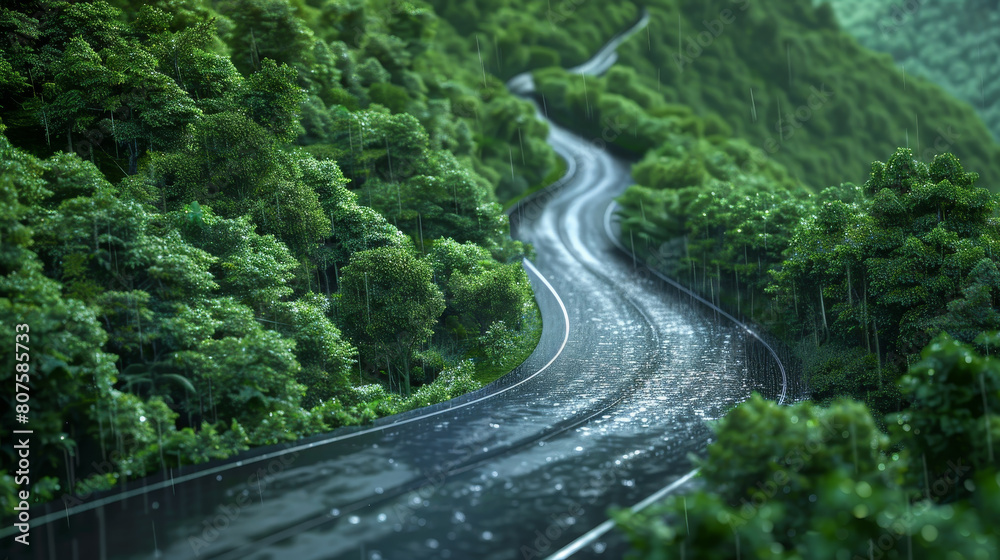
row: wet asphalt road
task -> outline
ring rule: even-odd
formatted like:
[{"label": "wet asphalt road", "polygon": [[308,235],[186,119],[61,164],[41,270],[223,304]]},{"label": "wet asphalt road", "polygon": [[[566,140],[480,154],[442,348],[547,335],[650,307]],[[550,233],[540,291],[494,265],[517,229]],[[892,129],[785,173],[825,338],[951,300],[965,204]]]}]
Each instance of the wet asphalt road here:
[{"label": "wet asphalt road", "polygon": [[605,520],[608,505],[630,505],[692,468],[685,455],[702,451],[710,435],[705,423],[748,396],[751,386],[743,358],[743,334],[671,294],[662,284],[637,273],[611,242],[602,223],[608,203],[629,183],[628,166],[603,153],[581,149],[579,139],[553,126],[552,143],[575,161],[575,174],[550,199],[529,203],[513,219],[518,237],[535,243],[538,269],[553,287],[531,274],[546,325],[542,344],[524,365],[499,384],[509,390],[454,409],[438,408],[432,417],[405,417],[401,423],[381,426],[259,460],[236,465],[147,492],[35,526],[34,558],[88,558],[177,558],[324,558],[377,559],[450,558],[514,559],[549,554]]},{"label": "wet asphalt road", "polygon": [[[484,391],[424,412],[388,419],[373,428],[337,432],[292,446],[267,448],[201,472],[131,483],[124,494],[88,502],[67,514],[59,507],[46,517],[36,512],[29,558],[90,559],[110,558],[393,559],[445,558],[495,560],[546,557],[605,520],[609,505],[629,506],[692,469],[686,454],[702,452],[711,435],[706,423],[747,397],[755,387],[748,372],[743,331],[681,298],[614,247],[603,222],[608,204],[630,184],[629,166],[553,124],[549,141],[571,162],[571,175],[558,189],[523,204],[512,216],[512,234],[535,245],[537,269],[526,263],[543,314],[544,334],[540,346],[524,365]],[[612,534],[588,547],[576,557],[621,557],[621,540]]]}]

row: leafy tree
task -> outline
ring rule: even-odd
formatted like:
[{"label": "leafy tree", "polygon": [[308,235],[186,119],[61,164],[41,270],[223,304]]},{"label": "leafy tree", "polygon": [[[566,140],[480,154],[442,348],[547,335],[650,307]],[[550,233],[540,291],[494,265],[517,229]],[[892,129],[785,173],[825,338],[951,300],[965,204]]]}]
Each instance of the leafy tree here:
[{"label": "leafy tree", "polygon": [[272,235],[259,235],[248,216],[231,219],[226,219],[218,216],[208,207],[202,207],[195,202],[186,209],[169,214],[173,225],[183,233],[186,241],[217,258],[209,267],[214,280],[219,286],[219,294],[233,297],[262,316],[268,315],[279,302],[286,299],[293,294],[291,283],[294,271],[299,265],[286,247]]},{"label": "leafy tree", "polygon": [[[5,337],[14,342],[16,335],[25,334],[18,339],[31,351],[3,353],[3,382],[14,389],[15,382],[24,384],[30,397],[27,414],[34,434],[33,465],[37,465],[37,473],[32,476],[32,494],[45,499],[53,496],[60,487],[68,487],[64,466],[67,453],[74,455],[85,448],[91,453],[98,439],[105,436],[98,430],[94,411],[112,403],[108,393],[116,377],[112,356],[102,351],[107,335],[92,310],[79,300],[65,295],[60,282],[44,276],[42,263],[32,248],[35,235],[29,221],[35,206],[50,194],[42,178],[42,170],[39,161],[15,148],[0,134],[0,239],[0,319]],[[21,404],[11,390],[4,399],[6,407],[5,421],[17,426],[14,416]],[[3,445],[4,464],[14,465],[16,456],[12,440]],[[6,495],[2,500],[4,512],[11,513],[16,502]],[[4,475],[4,490],[16,488],[11,475]]]},{"label": "leafy tree", "polygon": [[474,275],[465,275],[460,272],[454,273],[449,282],[449,291],[454,295],[456,311],[469,316],[474,320],[480,334],[484,333],[497,321],[516,328],[520,326],[525,304],[529,300],[528,283],[526,274],[519,263],[502,264]]},{"label": "leafy tree", "polygon": [[129,155],[128,174],[135,174],[138,170],[138,162],[144,148],[148,150],[164,149],[178,147],[191,131],[187,128],[198,119],[200,113],[193,99],[169,77],[157,71],[158,62],[155,57],[140,45],[131,41],[127,43],[121,43],[107,50],[105,66],[116,74],[114,82],[120,83],[115,96],[104,103],[103,109],[119,114],[112,123],[111,117],[102,120],[103,129],[111,131],[115,141],[125,145]]},{"label": "leafy tree", "polygon": [[297,378],[307,389],[302,405],[308,409],[335,396],[348,383],[347,378],[356,353],[355,348],[342,338],[340,329],[326,316],[331,306],[327,297],[310,293],[294,301],[282,302],[276,306],[275,330],[295,342],[295,353],[303,369]]},{"label": "leafy tree", "polygon": [[300,156],[283,151],[274,137],[266,129],[240,113],[228,111],[204,117],[196,128],[193,143],[184,149],[156,155],[148,170],[148,180],[157,187],[166,210],[177,210],[193,200],[212,206],[222,217],[230,218],[248,214],[262,233],[273,234],[287,245],[296,256],[304,256],[329,234],[329,220],[323,213],[316,192],[303,182],[301,171],[297,164]]},{"label": "leafy tree", "polygon": [[[360,346],[362,366],[388,369],[394,386],[427,385],[406,406],[435,403],[476,387],[468,360],[456,368],[450,350],[478,357],[487,343],[495,350],[515,339],[528,283],[518,265],[501,266],[525,253],[521,244],[510,240],[494,191],[502,176],[523,186],[544,180],[556,161],[532,106],[503,92],[497,79],[487,95],[475,91],[483,70],[466,56],[467,42],[424,5],[315,3],[262,0],[167,2],[33,0],[0,10],[0,70],[2,125],[15,145],[49,158],[37,161],[5,143],[1,147],[14,188],[1,253],[11,258],[12,282],[39,285],[35,300],[12,299],[14,310],[33,305],[64,326],[60,336],[51,322],[35,321],[53,343],[52,362],[40,368],[60,387],[46,429],[45,471],[37,495],[74,484],[62,477],[63,452],[110,461],[115,471],[80,481],[79,489],[109,489],[117,480],[172,466],[226,457],[249,446],[272,443],[397,412],[404,401],[397,396],[352,390],[347,378]],[[440,236],[478,243],[476,267],[435,279],[431,261],[416,258],[415,242],[426,252]],[[462,275],[463,308],[449,310],[473,331],[493,326],[490,339],[470,338],[460,344],[437,321],[446,305],[438,287]],[[358,327],[358,293],[367,270],[387,297],[374,300],[380,323],[370,332]],[[12,478],[3,476],[1,495],[9,501]],[[476,307],[492,293],[494,309]],[[417,350],[423,369],[409,368]],[[539,47],[537,61],[554,54]]]},{"label": "leafy tree", "polygon": [[[996,545],[996,532],[986,523],[986,509],[979,512],[965,504],[934,504],[930,499],[911,502],[910,489],[900,483],[911,462],[906,453],[892,453],[888,438],[879,431],[864,405],[842,401],[825,410],[806,402],[783,408],[755,396],[729,413],[716,428],[717,440],[711,444],[701,472],[708,486],[685,496],[671,496],[666,502],[637,514],[622,509],[611,513],[634,547],[630,558],[663,558],[678,555],[697,557],[730,557],[798,559],[816,557],[869,557],[878,554],[894,557],[934,558],[954,551],[966,558],[984,554]],[[982,498],[996,494],[995,480],[983,490]],[[962,472],[943,480],[959,483],[966,473]]]},{"label": "leafy tree", "polygon": [[451,317],[467,324],[467,329],[483,335],[497,322],[503,323],[499,330],[521,328],[525,304],[531,300],[530,284],[520,263],[501,264],[494,260],[486,249],[471,242],[460,243],[450,238],[443,238],[435,241],[428,255],[433,267],[435,280],[445,297],[446,305],[445,318]]},{"label": "leafy tree", "polygon": [[[924,461],[932,478],[947,472],[957,460],[978,470],[996,468],[1000,463],[1000,388],[1000,365],[995,358],[981,356],[969,346],[942,334],[924,349],[921,360],[910,368],[909,373],[900,379],[900,388],[910,404],[910,408],[889,417],[890,426],[899,440],[904,442],[914,456]],[[967,495],[966,486],[954,486],[950,495]],[[919,487],[923,476],[919,471],[913,474],[915,486]]]},{"label": "leafy tree", "polygon": [[[293,351],[294,343],[274,332],[261,329],[246,308],[231,307],[236,313],[228,317],[220,316],[221,306],[232,306],[233,302],[221,299],[212,302],[206,311],[239,327],[229,335],[217,331],[216,335],[222,338],[203,338],[193,350],[181,353],[179,357],[185,365],[198,372],[196,386],[202,398],[201,408],[206,412],[211,411],[214,418],[233,418],[245,426],[257,428],[272,413],[280,410],[288,411],[299,402],[306,389],[294,380],[299,368]],[[251,431],[251,441],[256,439]],[[295,434],[288,434],[290,440]]]},{"label": "leafy tree", "polygon": [[468,275],[479,271],[492,265],[490,255],[483,247],[471,242],[460,243],[452,238],[443,238],[435,241],[428,254],[439,286],[444,290],[453,273],[457,272]]},{"label": "leafy tree", "polygon": [[311,65],[310,55],[314,39],[311,30],[296,16],[294,7],[286,0],[227,0],[218,4],[219,13],[231,20],[233,24],[224,38],[234,51],[233,62],[245,74],[262,69],[264,59],[270,59],[278,63],[299,63],[307,67]]},{"label": "leafy tree", "polygon": [[415,256],[411,247],[383,247],[354,253],[348,266],[343,269],[341,280],[341,306],[344,329],[355,343],[368,363],[377,366],[382,362],[394,365],[396,373],[388,372],[401,386],[401,391],[408,395],[410,391],[410,363],[413,350],[428,339],[433,332],[432,328],[446,307],[442,294],[432,281],[432,271],[429,264]]},{"label": "leafy tree", "polygon": [[304,100],[304,93],[295,83],[296,71],[287,65],[278,67],[273,60],[265,59],[261,64],[260,70],[250,75],[243,83],[244,92],[237,98],[241,106],[245,107],[250,117],[256,122],[262,125],[278,139],[284,141],[291,141],[302,131],[298,123],[299,106]]},{"label": "leafy tree", "polygon": [[358,204],[358,194],[336,184],[323,199],[323,206],[330,218],[332,234],[326,241],[324,246],[330,253],[332,259],[325,265],[324,270],[336,263],[347,264],[353,254],[361,251],[383,247],[403,247],[411,242],[403,233],[387,222],[383,216],[369,207]]},{"label": "leafy tree", "polygon": [[817,198],[813,214],[796,227],[781,267],[769,289],[783,305],[796,311],[787,320],[799,323],[801,334],[813,333],[814,343],[829,342],[845,348],[855,346],[875,355],[875,377],[865,372],[861,356],[823,362],[814,373],[827,379],[817,381],[832,393],[847,394],[866,401],[879,411],[899,410],[894,381],[933,336],[943,331],[970,343],[982,331],[1000,328],[994,311],[993,244],[997,225],[992,217],[996,199],[984,189],[976,187],[977,174],[965,172],[953,154],[939,154],[929,166],[914,160],[910,150],[900,148],[886,163],[874,162],[871,176],[860,190],[849,184],[823,191]]}]

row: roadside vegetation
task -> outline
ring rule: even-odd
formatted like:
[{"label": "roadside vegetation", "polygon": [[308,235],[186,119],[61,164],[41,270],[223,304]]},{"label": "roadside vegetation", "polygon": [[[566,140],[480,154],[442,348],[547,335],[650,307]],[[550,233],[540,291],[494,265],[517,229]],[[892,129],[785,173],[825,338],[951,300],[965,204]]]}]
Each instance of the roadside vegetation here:
[{"label": "roadside vegetation", "polygon": [[[706,458],[699,461],[705,486],[636,515],[623,509],[612,514],[633,545],[635,558],[708,557],[776,558],[985,558],[995,556],[1000,537],[993,522],[1000,499],[1000,362],[992,356],[1000,339],[997,199],[949,153],[938,155],[929,165],[915,160],[911,150],[900,148],[885,162],[874,161],[870,178],[861,187],[848,183],[822,190],[819,195],[795,196],[791,191],[749,193],[730,184],[716,184],[709,192],[672,191],[673,206],[654,200],[665,191],[634,186],[624,197],[627,230],[646,235],[637,253],[708,297],[766,327],[795,349],[803,365],[811,400],[781,407],[756,395],[719,420]],[[644,219],[643,212],[677,228],[674,237],[655,237],[662,229]]]},{"label": "roadside vegetation", "polygon": [[[987,557],[995,554],[998,534],[991,523],[1000,490],[995,442],[1000,441],[1000,369],[990,354],[1000,329],[1000,225],[996,217],[1000,148],[971,107],[924,79],[904,74],[889,57],[866,50],[839,27],[829,6],[800,3],[652,2],[648,36],[641,31],[620,47],[618,63],[604,76],[585,78],[551,66],[533,71],[541,102],[554,120],[634,160],[634,184],[619,199],[623,239],[634,239],[633,250],[648,263],[782,338],[802,359],[811,400],[783,408],[754,397],[721,420],[702,467],[703,488],[643,514],[613,513],[639,558],[768,558]],[[560,24],[582,38],[600,33],[583,4]],[[573,40],[553,47],[563,56],[573,52]]]},{"label": "roadside vegetation", "polygon": [[[515,98],[467,56],[469,44],[427,6],[393,2],[289,2],[282,0],[147,2],[70,2],[38,0],[0,9],[0,314],[10,341],[18,323],[30,327],[30,428],[34,430],[32,498],[42,500],[78,497],[148,473],[227,457],[255,446],[279,443],[450,399],[494,381],[526,358],[536,346],[542,325],[521,260],[531,249],[510,238],[501,203],[562,169],[530,104]],[[0,503],[10,513],[16,488],[11,471],[0,471]],[[16,355],[3,353],[4,380],[13,388]],[[14,449],[5,441],[3,466],[14,464]],[[14,394],[8,391],[8,424],[14,426]]]}]

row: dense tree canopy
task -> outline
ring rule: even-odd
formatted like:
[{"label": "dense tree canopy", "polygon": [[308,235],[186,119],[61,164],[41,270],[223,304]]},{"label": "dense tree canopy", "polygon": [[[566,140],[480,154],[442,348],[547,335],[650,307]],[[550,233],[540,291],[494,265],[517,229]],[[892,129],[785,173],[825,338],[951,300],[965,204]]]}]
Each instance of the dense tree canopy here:
[{"label": "dense tree canopy", "polygon": [[[5,329],[28,319],[41,340],[32,356],[40,361],[31,382],[40,412],[34,427],[42,442],[38,499],[83,488],[94,490],[161,468],[225,457],[254,445],[274,443],[453,397],[503,373],[482,359],[497,341],[468,335],[439,320],[446,306],[430,254],[438,238],[459,239],[480,251],[482,274],[465,279],[462,304],[449,303],[471,329],[504,320],[504,347],[516,358],[529,354],[537,321],[524,324],[531,289],[519,263],[525,247],[510,239],[497,193],[518,194],[503,174],[525,189],[555,170],[555,157],[528,105],[498,90],[478,97],[479,67],[450,48],[429,49],[436,40],[453,46],[462,40],[425,5],[329,2],[322,6],[278,0],[156,2],[35,0],[0,8],[0,140],[4,222],[2,301]],[[112,461],[114,471],[82,481],[66,479],[64,456]],[[500,141],[525,146],[516,170]],[[11,507],[12,477],[1,471],[4,508]],[[511,115],[521,119],[521,129],[509,127]]]},{"label": "dense tree canopy", "polygon": [[445,308],[443,296],[432,280],[431,266],[414,255],[411,247],[384,247],[357,252],[353,255],[341,278],[343,311],[345,328],[370,360],[376,362],[384,356],[388,364],[392,362],[401,373],[396,378],[403,383],[407,396],[410,391],[410,358],[415,347],[425,342],[433,333],[433,326]]}]

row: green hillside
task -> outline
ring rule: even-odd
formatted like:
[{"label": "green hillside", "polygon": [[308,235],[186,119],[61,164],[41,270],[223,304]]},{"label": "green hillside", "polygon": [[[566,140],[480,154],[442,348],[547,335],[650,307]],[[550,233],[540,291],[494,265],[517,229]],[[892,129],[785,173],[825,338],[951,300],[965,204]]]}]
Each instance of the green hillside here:
[{"label": "green hillside", "polygon": [[[33,497],[79,496],[149,472],[222,458],[253,446],[283,442],[450,399],[499,377],[529,355],[540,336],[540,317],[520,261],[531,249],[510,239],[500,201],[539,184],[561,168],[529,103],[516,99],[466,55],[468,40],[459,36],[427,6],[392,2],[291,4],[284,0],[99,2],[41,0],[0,8],[0,206],[4,215],[0,229],[0,322],[12,341],[16,324],[31,328],[31,426],[40,443],[33,450]],[[80,464],[109,461],[105,470],[72,478],[64,464],[67,454]],[[0,471],[4,511],[14,505],[12,473]],[[6,382],[25,367],[14,354],[3,354]],[[4,466],[15,452],[6,441]]]},{"label": "green hillside", "polygon": [[996,3],[989,0],[968,0],[950,3],[832,0],[831,4],[844,30],[855,36],[862,45],[875,51],[890,54],[901,69],[911,76],[920,76],[937,84],[974,108],[996,138],[1000,140],[1000,73],[996,65],[1000,52],[1000,12]]}]

